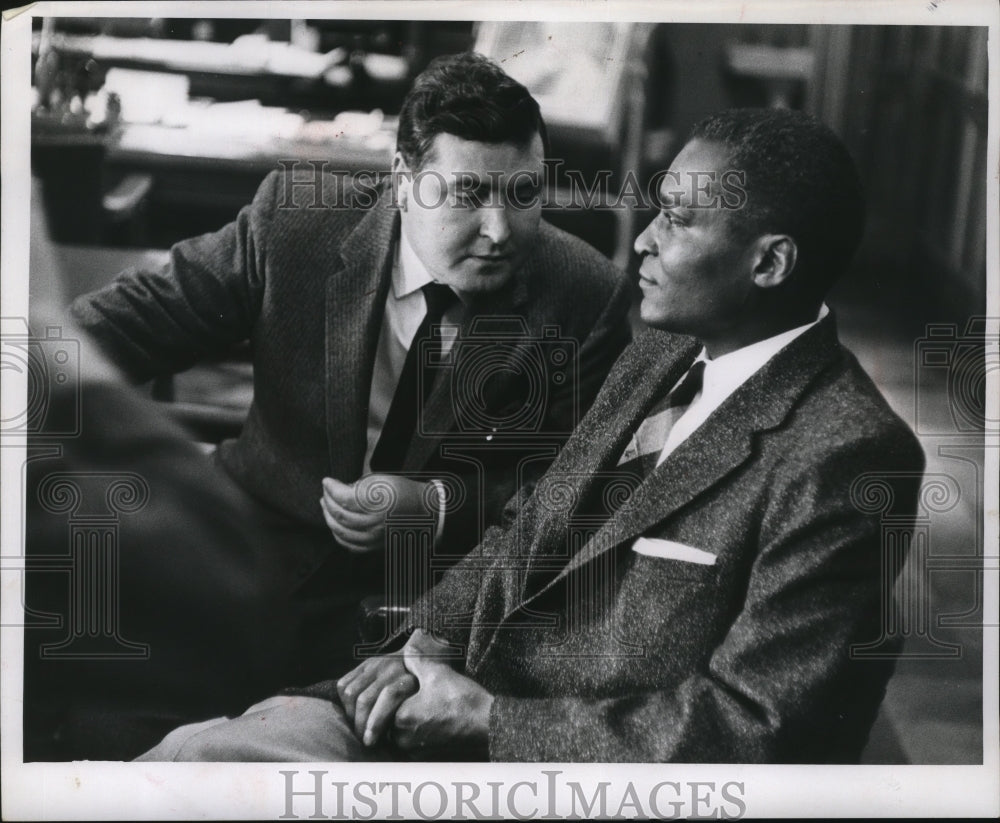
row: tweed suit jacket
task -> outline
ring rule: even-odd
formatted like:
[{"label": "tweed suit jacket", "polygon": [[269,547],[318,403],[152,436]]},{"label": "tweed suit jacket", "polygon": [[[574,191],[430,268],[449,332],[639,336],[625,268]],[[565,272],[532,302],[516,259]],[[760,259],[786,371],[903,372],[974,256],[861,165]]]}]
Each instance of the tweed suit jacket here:
[{"label": "tweed suit jacket", "polygon": [[[352,192],[329,207],[328,193],[342,191],[331,177],[290,186],[290,178],[275,171],[264,180],[251,204],[222,230],[175,244],[164,271],[125,271],[105,289],[78,299],[71,309],[77,320],[130,376],[138,380],[178,371],[249,338],[253,352],[254,398],[239,438],[221,443],[219,456],[224,466],[251,494],[299,521],[325,528],[319,502],[324,475],[352,483],[360,477],[365,453],[369,390],[385,301],[391,282],[392,250],[399,231],[399,210],[384,193],[357,191],[351,208],[342,207]],[[463,338],[479,317],[517,317],[513,332],[529,356],[551,327],[573,344],[578,370],[561,395],[543,392],[544,416],[536,431],[563,432],[560,445],[596,394],[612,363],[628,341],[629,288],[623,273],[585,243],[543,222],[530,256],[508,289],[466,313]],[[457,421],[451,369],[436,384],[426,409],[432,432],[413,436],[403,471],[420,476],[446,475],[466,485],[463,508],[448,511],[444,544],[452,551],[466,550],[481,539],[481,524],[494,521],[518,484],[518,452],[480,436],[473,456],[487,476],[471,470],[469,457],[443,457],[452,433],[467,447],[470,438]],[[504,385],[484,399],[487,413],[503,418]],[[557,450],[550,448],[543,467]]]},{"label": "tweed suit jacket", "polygon": [[[489,755],[497,761],[851,762],[859,758],[892,669],[891,661],[852,658],[851,645],[878,641],[897,566],[883,563],[880,515],[864,505],[859,486],[871,472],[886,477],[895,495],[891,515],[912,518],[924,457],[912,432],[889,408],[853,356],[839,345],[832,315],[788,345],[733,394],[644,481],[615,468],[622,449],[651,406],[681,377],[700,348],[693,340],[653,330],[645,331],[621,356],[589,413],[507,529],[491,528],[485,540],[414,606],[410,627],[422,626],[454,644],[466,673],[496,696],[490,716]],[[707,552],[713,564],[688,562],[681,556],[648,556],[631,550],[639,536],[672,541]]]}]

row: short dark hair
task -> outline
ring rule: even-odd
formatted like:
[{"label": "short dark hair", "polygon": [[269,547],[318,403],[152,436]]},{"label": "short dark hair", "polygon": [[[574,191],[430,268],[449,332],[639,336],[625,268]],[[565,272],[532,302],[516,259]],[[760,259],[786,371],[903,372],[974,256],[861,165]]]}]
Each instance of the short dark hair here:
[{"label": "short dark hair", "polygon": [[547,155],[548,145],[547,134],[538,104],[526,87],[507,75],[496,63],[479,54],[469,52],[435,58],[418,77],[403,103],[399,117],[397,149],[413,170],[419,169],[425,160],[437,135],[446,132],[462,139],[490,143],[513,143],[527,145],[536,133],[540,135]]},{"label": "short dark hair", "polygon": [[753,236],[768,233],[788,234],[795,240],[798,251],[797,268],[809,272],[810,282],[797,282],[796,289],[821,299],[849,264],[861,242],[865,221],[865,199],[858,171],[848,149],[830,128],[803,112],[785,109],[730,109],[710,116],[695,125],[689,138],[720,143],[727,147],[729,168],[745,172],[746,206],[731,213],[737,230]]}]

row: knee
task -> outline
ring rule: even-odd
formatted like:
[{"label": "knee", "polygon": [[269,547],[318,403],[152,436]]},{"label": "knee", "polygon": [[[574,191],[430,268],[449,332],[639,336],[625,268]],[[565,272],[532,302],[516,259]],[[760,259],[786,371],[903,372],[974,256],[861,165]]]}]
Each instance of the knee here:
[{"label": "knee", "polygon": [[180,762],[218,762],[233,761],[241,759],[241,754],[236,751],[228,728],[233,722],[231,720],[203,730],[191,736],[178,747],[173,760]]}]

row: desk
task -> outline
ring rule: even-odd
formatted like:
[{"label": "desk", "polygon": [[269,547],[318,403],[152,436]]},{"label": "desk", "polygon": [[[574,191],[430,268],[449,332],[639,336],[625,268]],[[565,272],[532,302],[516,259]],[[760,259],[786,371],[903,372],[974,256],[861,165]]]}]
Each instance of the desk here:
[{"label": "desk", "polygon": [[[364,171],[378,172],[390,170],[395,143],[395,122],[388,119],[378,141],[341,138],[324,141],[273,137],[266,140],[235,140],[226,135],[213,135],[165,126],[126,124],[108,146],[106,162],[113,171],[123,173],[142,171],[152,174],[155,181],[151,195],[150,222],[154,229],[151,241],[166,246],[183,238],[221,227],[236,216],[239,209],[251,201],[260,183],[269,172],[279,168],[279,161],[328,161],[330,171],[354,173]],[[165,225],[176,226],[172,231],[163,231]]]},{"label": "desk", "polygon": [[184,75],[190,79],[190,96],[227,100],[259,99],[265,104],[334,111],[364,107],[398,111],[413,69],[406,58],[377,53],[365,54],[356,70],[345,63],[347,55],[342,48],[324,55],[287,43],[270,41],[265,35],[246,35],[231,44],[190,40],[56,34],[51,39],[51,49],[72,60],[95,59],[101,68],[117,67]]},{"label": "desk", "polygon": [[[279,161],[328,161],[328,170],[348,173],[388,171],[391,166],[395,137],[395,121],[388,119],[377,140],[341,138],[325,140],[271,137],[264,140],[237,140],[225,135],[215,135],[158,125],[125,124],[108,143],[105,163],[113,174],[145,172],[153,176],[154,182],[149,198],[149,243],[166,247],[181,239],[217,229],[234,219],[239,209],[250,202],[262,180],[270,171],[280,168]],[[304,132],[316,124],[308,123]]]}]

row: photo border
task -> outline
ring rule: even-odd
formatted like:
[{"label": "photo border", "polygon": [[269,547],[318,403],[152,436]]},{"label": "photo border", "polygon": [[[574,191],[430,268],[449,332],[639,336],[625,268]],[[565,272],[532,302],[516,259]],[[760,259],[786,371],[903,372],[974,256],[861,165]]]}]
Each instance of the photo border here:
[{"label": "photo border", "polygon": [[[310,771],[327,771],[324,817],[335,814],[333,781],[355,786],[392,780],[455,782],[501,783],[501,801],[520,782],[545,787],[558,770],[558,781],[578,780],[589,798],[602,781],[611,781],[615,798],[607,810],[612,814],[631,786],[644,804],[652,788],[667,781],[690,785],[741,783],[745,816],[995,816],[1000,810],[1000,738],[998,734],[998,589],[996,573],[985,573],[985,611],[995,625],[984,629],[984,763],[980,766],[822,766],[529,764],[339,764],[23,763],[21,719],[21,572],[7,565],[7,559],[22,554],[24,503],[20,496],[24,441],[5,437],[0,492],[0,552],[6,561],[2,571],[2,672],[0,676],[3,819],[220,819],[281,818],[286,811],[285,771],[296,770],[305,781]],[[31,17],[42,16],[149,17],[273,17],[488,20],[620,20],[665,22],[973,25],[989,27],[989,138],[987,142],[987,317],[1000,316],[998,281],[998,156],[1000,149],[997,103],[999,8],[989,0],[904,0],[890,4],[828,0],[809,2],[730,2],[675,0],[617,3],[557,0],[541,2],[300,2],[143,2],[42,3],[5,13],[0,43],[3,111],[0,156],[3,178],[0,316],[28,317],[29,113]],[[984,513],[984,554],[998,550],[998,445],[996,435],[987,435]],[[543,797],[522,789],[515,791],[515,811],[525,819],[533,809],[539,819],[557,819],[571,810],[569,791]],[[27,388],[24,375],[3,375],[2,420],[24,406]],[[1000,388],[996,371],[988,374],[987,419],[997,419]],[[308,819],[313,809],[308,795],[294,801],[298,819]],[[410,818],[418,811],[401,799],[397,814]]]}]

